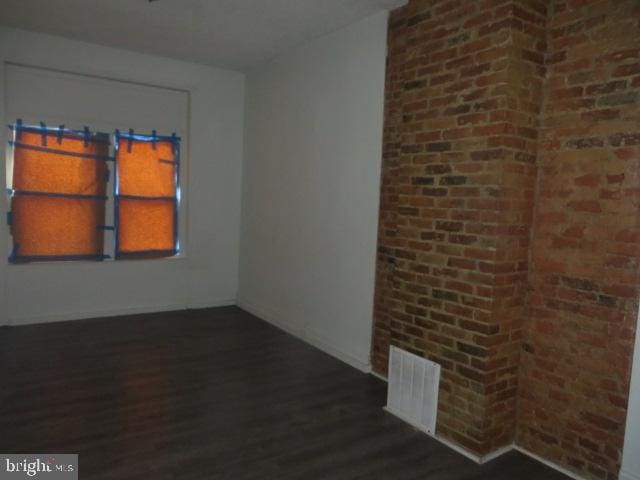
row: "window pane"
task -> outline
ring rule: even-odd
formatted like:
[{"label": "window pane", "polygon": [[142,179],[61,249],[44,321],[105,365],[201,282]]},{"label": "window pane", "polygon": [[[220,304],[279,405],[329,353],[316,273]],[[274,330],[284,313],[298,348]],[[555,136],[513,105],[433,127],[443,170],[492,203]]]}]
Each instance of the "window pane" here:
[{"label": "window pane", "polygon": [[177,137],[154,137],[128,134],[123,136],[116,135],[117,149],[117,176],[116,227],[117,233],[116,258],[142,258],[174,256],[178,251],[177,234],[179,146]]},{"label": "window pane", "polygon": [[119,217],[118,240],[118,256],[134,256],[135,252],[144,253],[144,257],[155,256],[170,256],[175,255],[175,204],[174,200],[146,200],[126,198],[118,199]]},{"label": "window pane", "polygon": [[130,151],[128,139],[122,139],[119,144],[118,155],[119,194],[149,197],[175,197],[176,185],[174,155],[172,142],[168,141],[156,142],[154,147],[152,141],[140,141],[132,140]]},{"label": "window pane", "polygon": [[58,140],[54,132],[46,134],[46,146],[42,141],[42,134],[23,130],[16,138],[14,149],[13,189],[31,191],[105,196],[109,141],[107,136],[101,137],[101,141],[89,141],[86,145],[81,137],[66,136]]},{"label": "window pane", "polygon": [[13,220],[11,228],[14,240],[14,261],[45,260],[57,257],[77,257],[92,259],[102,259],[104,232],[99,228],[104,220],[105,201],[96,199],[83,199],[28,195],[16,195],[12,201]]},{"label": "window pane", "polygon": [[109,137],[103,134],[84,134],[58,129],[45,130],[32,127],[20,127],[15,131],[14,142],[12,193],[12,224],[13,248],[10,260],[14,262],[75,259],[103,259],[104,235],[102,228],[105,220],[106,187],[108,171]]}]

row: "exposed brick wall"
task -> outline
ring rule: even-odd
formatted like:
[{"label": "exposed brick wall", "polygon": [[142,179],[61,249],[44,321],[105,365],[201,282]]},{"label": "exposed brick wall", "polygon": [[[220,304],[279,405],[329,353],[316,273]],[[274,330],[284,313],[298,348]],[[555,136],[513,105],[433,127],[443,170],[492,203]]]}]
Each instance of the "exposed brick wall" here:
[{"label": "exposed brick wall", "polygon": [[555,0],[548,24],[548,66],[538,162],[539,179],[532,247],[530,310],[522,359],[518,443],[535,452],[574,469],[588,477],[617,479],[621,457],[637,307],[638,281],[640,181],[640,2],[634,1]]},{"label": "exposed brick wall", "polygon": [[372,361],[375,370],[385,374],[389,343],[425,356],[443,365],[437,432],[481,455],[515,440],[535,452],[593,478],[613,478],[619,468],[636,313],[640,230],[638,226],[640,139],[638,105],[640,83],[638,1],[540,0],[415,0],[392,13],[390,20],[376,298]]},{"label": "exposed brick wall", "polygon": [[517,380],[526,286],[529,233],[532,215],[539,109],[541,104],[544,67],[546,5],[540,1],[455,1],[417,1],[393,13],[390,21],[385,134],[373,363],[379,371],[385,370],[388,342],[429,357],[443,366],[437,431],[479,454],[485,454],[514,441]]}]

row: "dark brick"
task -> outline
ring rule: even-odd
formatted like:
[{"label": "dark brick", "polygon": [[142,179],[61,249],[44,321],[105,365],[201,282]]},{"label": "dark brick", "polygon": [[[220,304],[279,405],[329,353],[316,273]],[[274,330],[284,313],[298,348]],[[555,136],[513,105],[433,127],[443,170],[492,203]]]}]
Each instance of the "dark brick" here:
[{"label": "dark brick", "polygon": [[461,232],[465,225],[461,222],[445,221],[436,221],[436,229],[440,230],[444,230],[450,232]]},{"label": "dark brick", "polygon": [[586,88],[586,95],[599,95],[604,94],[611,93],[618,90],[625,89],[628,83],[624,80],[619,81],[615,81],[609,82],[605,84],[601,84],[591,85]]},{"label": "dark brick", "polygon": [[433,142],[435,143],[431,143],[427,144],[427,151],[430,152],[438,152],[447,151],[451,150],[451,143],[449,142]]},{"label": "dark brick", "polygon": [[432,295],[434,298],[456,302],[458,301],[458,294],[451,292],[443,290],[437,289],[433,289],[432,291]]},{"label": "dark brick", "polygon": [[617,298],[606,295],[598,295],[598,303],[604,306],[614,308],[617,306]]},{"label": "dark brick", "polygon": [[452,168],[451,165],[447,164],[433,164],[431,165],[427,165],[425,168],[425,172],[429,174],[436,175],[443,174],[451,172]]},{"label": "dark brick", "polygon": [[470,235],[452,234],[448,236],[451,243],[465,245],[470,245],[475,243],[478,241],[478,237],[474,235]]},{"label": "dark brick", "polygon": [[448,189],[444,188],[424,188],[422,191],[423,195],[427,196],[440,197],[446,196],[448,193]]},{"label": "dark brick", "polygon": [[491,150],[475,151],[470,154],[472,160],[477,161],[483,161],[496,160],[504,158],[506,153],[503,149],[495,149]]},{"label": "dark brick", "polygon": [[471,35],[467,32],[461,34],[454,37],[448,39],[447,41],[447,45],[449,46],[453,46],[464,42],[469,40]]},{"label": "dark brick", "polygon": [[430,19],[432,17],[430,12],[426,11],[427,12],[422,12],[421,14],[415,15],[411,17],[407,20],[407,26],[410,27],[414,26],[420,23]]},{"label": "dark brick", "polygon": [[575,148],[580,149],[602,147],[604,144],[604,139],[596,137],[592,137],[590,138],[586,138],[576,139],[570,140],[565,143],[568,148]]},{"label": "dark brick", "polygon": [[428,231],[424,232],[421,232],[420,237],[422,240],[433,241],[442,241],[444,240],[446,236],[444,233],[432,231]]},{"label": "dark brick", "polygon": [[599,98],[597,101],[597,106],[613,106],[627,104],[632,104],[637,102],[639,95],[637,91],[631,91],[629,92],[615,94]]},{"label": "dark brick", "polygon": [[574,289],[589,291],[598,291],[599,288],[598,284],[592,281],[585,279],[570,277],[566,276],[562,276],[561,279],[562,283],[567,286]]},{"label": "dark brick", "polygon": [[467,104],[462,104],[455,107],[451,107],[446,109],[443,113],[447,116],[453,116],[461,114],[464,114],[469,112],[471,108],[471,106]]},{"label": "dark brick", "polygon": [[581,415],[585,422],[605,430],[616,430],[622,428],[623,424],[600,415],[587,412],[585,412]]},{"label": "dark brick", "polygon": [[633,64],[627,64],[618,66],[614,71],[613,74],[614,77],[626,76],[640,74],[640,63],[635,63]]},{"label": "dark brick", "polygon": [[440,185],[461,185],[465,184],[467,180],[467,176],[445,176],[440,179]]},{"label": "dark brick", "polygon": [[417,153],[421,152],[424,148],[420,145],[416,144],[412,145],[402,145],[401,149],[402,153],[408,154],[413,153]]},{"label": "dark brick", "polygon": [[619,133],[609,136],[608,140],[611,145],[617,147],[621,146],[640,145],[640,132],[636,133]]},{"label": "dark brick", "polygon": [[461,342],[457,342],[457,348],[458,350],[467,354],[483,358],[488,356],[489,353],[487,349],[466,343]]},{"label": "dark brick", "polygon": [[412,177],[412,184],[415,185],[433,185],[434,183],[434,178],[432,177]]},{"label": "dark brick", "polygon": [[459,364],[457,364],[456,367],[457,372],[463,376],[470,379],[481,383],[485,381],[485,375],[472,369]]},{"label": "dark brick", "polygon": [[418,208],[410,207],[398,207],[398,212],[403,215],[414,216],[420,215],[419,214],[419,210]]},{"label": "dark brick", "polygon": [[417,80],[415,81],[408,82],[404,84],[404,89],[407,90],[411,90],[423,88],[428,84],[425,80]]},{"label": "dark brick", "polygon": [[523,152],[517,152],[514,158],[518,161],[528,163],[532,163],[532,164],[536,162],[536,156],[534,155]]}]

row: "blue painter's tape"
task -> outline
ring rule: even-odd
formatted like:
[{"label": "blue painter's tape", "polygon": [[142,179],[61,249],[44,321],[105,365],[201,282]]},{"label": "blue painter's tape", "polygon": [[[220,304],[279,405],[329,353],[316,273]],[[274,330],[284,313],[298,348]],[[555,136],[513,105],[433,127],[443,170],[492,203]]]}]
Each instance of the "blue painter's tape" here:
[{"label": "blue painter's tape", "polygon": [[114,180],[113,184],[114,204],[114,233],[113,237],[114,247],[114,252],[118,253],[119,247],[119,237],[118,233],[119,227],[119,200],[118,196],[119,192],[118,158],[120,146],[121,132],[116,128],[115,133],[114,154],[115,158],[114,165]]},{"label": "blue painter's tape", "polygon": [[134,138],[134,131],[131,127],[129,130],[129,135],[127,138],[128,142],[127,147],[127,152],[130,153],[131,153],[132,147],[132,142]]},{"label": "blue painter's tape", "polygon": [[47,128],[45,123],[44,122],[40,122],[41,132],[41,143],[43,146],[47,146]]},{"label": "blue painter's tape", "polygon": [[78,194],[51,192],[21,190],[7,189],[7,192],[14,196],[42,196],[60,198],[83,199],[88,199],[105,201],[109,198],[106,196],[96,195]]},{"label": "blue painter's tape", "polygon": [[169,249],[167,250],[146,250],[131,252],[116,252],[116,259],[136,259],[151,258],[165,256],[174,256],[179,252],[175,249]]},{"label": "blue painter's tape", "polygon": [[93,254],[81,255],[36,255],[28,256],[14,255],[13,254],[8,258],[11,263],[43,262],[48,261],[76,261],[80,260],[95,261],[102,261],[111,257],[108,255]]},{"label": "blue painter's tape", "polygon": [[[180,180],[180,168],[174,168],[174,180],[176,191],[176,199],[174,203],[174,246],[176,249],[176,254],[179,253],[180,248],[179,233],[179,206],[181,193]],[[173,139],[172,141],[174,156],[177,165],[179,166],[180,162],[180,156],[181,152],[180,147],[180,141],[174,132],[172,135]]]},{"label": "blue painter's tape", "polygon": [[[19,118],[15,124],[8,125],[8,128],[16,133],[16,140],[19,140],[22,132],[38,133],[42,134],[42,126],[33,126],[23,125],[21,120]],[[94,132],[90,137],[89,142],[110,145],[110,133],[98,132]],[[63,132],[62,137],[65,138],[76,139],[76,140],[84,138],[84,131],[80,131],[63,128]],[[46,133],[53,135],[60,135],[60,127],[46,127]]]},{"label": "blue painter's tape", "polygon": [[11,263],[15,263],[16,261],[15,259],[17,258],[19,249],[19,245],[15,240],[11,252],[7,260]]},{"label": "blue painter's tape", "polygon": [[[146,134],[133,133],[130,129],[130,133],[120,133],[119,137],[124,139],[128,139],[130,138],[136,141],[149,142],[154,140],[153,134],[146,135]],[[155,140],[156,142],[165,141],[173,142],[177,142],[182,139],[174,133],[171,135],[156,135]]]},{"label": "blue painter's tape", "polygon": [[62,155],[88,159],[104,161],[113,161],[115,157],[108,156],[96,155],[73,152],[62,150],[54,149],[46,147],[41,147],[14,142],[10,141],[9,144],[14,147],[29,150],[37,151],[59,155]]},{"label": "blue painter's tape", "polygon": [[156,197],[148,196],[126,195],[121,194],[117,197],[121,199],[131,200],[152,201],[156,200],[161,201],[175,201],[177,197],[166,196],[162,196]]}]

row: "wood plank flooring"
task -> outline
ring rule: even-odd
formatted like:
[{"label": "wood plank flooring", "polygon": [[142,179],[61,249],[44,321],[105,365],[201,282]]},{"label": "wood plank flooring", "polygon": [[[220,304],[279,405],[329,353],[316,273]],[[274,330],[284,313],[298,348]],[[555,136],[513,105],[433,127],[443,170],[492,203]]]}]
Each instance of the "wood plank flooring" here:
[{"label": "wood plank flooring", "polygon": [[151,479],[155,480],[274,479],[515,480],[558,480],[568,478],[516,452],[481,467],[385,413],[386,383],[354,369],[237,308],[221,308],[16,327],[0,327],[0,453],[79,453],[81,480]]}]

